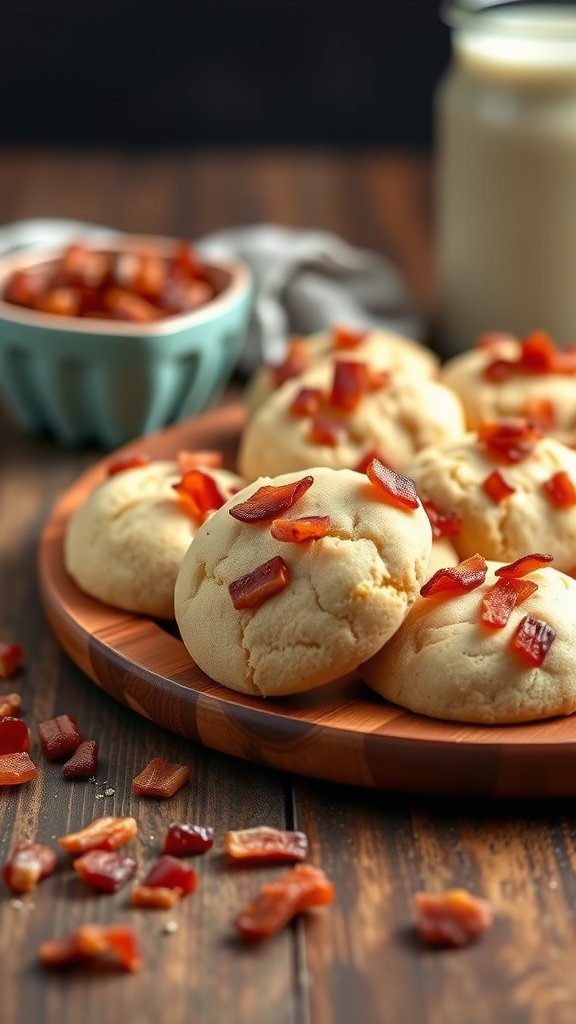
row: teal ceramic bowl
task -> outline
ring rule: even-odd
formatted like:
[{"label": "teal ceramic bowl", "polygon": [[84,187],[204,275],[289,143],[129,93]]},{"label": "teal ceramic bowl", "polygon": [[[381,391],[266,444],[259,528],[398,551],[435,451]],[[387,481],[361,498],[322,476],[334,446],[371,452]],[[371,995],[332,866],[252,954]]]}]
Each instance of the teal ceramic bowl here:
[{"label": "teal ceramic bowl", "polygon": [[[93,441],[106,449],[113,449],[132,439],[159,430],[167,424],[197,414],[216,401],[230,379],[242,350],[251,309],[252,285],[250,269],[238,260],[204,260],[207,273],[217,292],[216,297],[194,311],[178,314],[147,324],[52,315],[16,306],[0,299],[0,397],[17,425],[25,432],[51,432],[67,447]],[[26,250],[0,259],[0,297],[12,273],[54,261],[63,254],[62,249]],[[119,235],[106,245],[98,243],[99,250],[125,252],[153,244],[160,253],[171,254],[175,240]]]}]

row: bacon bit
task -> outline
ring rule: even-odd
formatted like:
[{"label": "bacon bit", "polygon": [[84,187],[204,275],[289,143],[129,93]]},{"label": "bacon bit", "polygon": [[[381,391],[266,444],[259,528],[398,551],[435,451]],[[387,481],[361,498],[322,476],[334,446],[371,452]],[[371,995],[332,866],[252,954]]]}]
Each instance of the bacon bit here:
[{"label": "bacon bit", "polygon": [[134,452],[116,458],[107,465],[107,472],[109,477],[130,469],[142,467],[151,463],[153,458],[147,453],[143,452]]},{"label": "bacon bit", "polygon": [[19,644],[0,641],[0,678],[5,679],[10,678],[16,674],[23,661],[24,655],[23,649]]},{"label": "bacon bit", "polygon": [[276,540],[290,542],[299,543],[310,540],[320,539],[328,535],[331,525],[331,520],[329,516],[309,516],[298,519],[277,519],[272,522],[271,534]]},{"label": "bacon bit", "polygon": [[358,347],[367,336],[369,331],[356,329],[336,324],[332,326],[332,339],[333,345],[336,350],[350,350]]},{"label": "bacon bit", "polygon": [[441,512],[437,510],[433,502],[427,498],[422,498],[421,503],[428,517],[432,530],[433,539],[437,540],[443,537],[455,536],[460,532],[462,524],[462,518],[455,512]]},{"label": "bacon bit", "polygon": [[531,666],[541,666],[556,636],[554,629],[542,620],[526,615],[520,622],[510,643],[510,649],[517,654]]},{"label": "bacon bit", "polygon": [[136,835],[138,830],[136,820],[132,817],[121,817],[105,816],[95,820],[79,832],[67,834],[57,839],[58,844],[68,852],[81,854],[91,850],[96,849],[112,851],[121,846]]},{"label": "bacon bit", "polygon": [[286,357],[282,363],[276,366],[270,366],[268,367],[273,387],[276,389],[290,379],[300,376],[309,368],[311,361],[311,357],[307,342],[298,336],[289,340]]},{"label": "bacon bit", "polygon": [[66,713],[38,724],[38,733],[43,754],[49,760],[54,760],[64,756],[76,750],[82,741],[82,735],[74,718]]},{"label": "bacon bit", "polygon": [[517,578],[522,577],[552,562],[554,558],[553,554],[533,553],[521,557],[512,563],[502,566],[495,571],[495,576]]},{"label": "bacon bit", "polygon": [[442,593],[448,596],[459,596],[480,586],[484,583],[487,572],[487,565],[485,559],[477,553],[453,567],[439,569],[424,585],[419,592],[422,597],[430,597]]},{"label": "bacon bit", "polygon": [[139,775],[133,779],[132,786],[133,791],[144,796],[163,798],[168,798],[174,795],[188,780],[191,772],[187,766],[170,762],[161,758],[153,758]]},{"label": "bacon bit", "polygon": [[297,914],[312,907],[332,903],[335,894],[333,886],[322,870],[307,864],[298,864],[274,881],[264,885],[256,897],[238,916],[235,923],[243,939],[251,941],[257,941],[276,934]]},{"label": "bacon bit", "polygon": [[0,756],[3,755],[24,752],[29,750],[30,743],[29,730],[23,720],[15,717],[4,717],[0,719]]},{"label": "bacon bit", "polygon": [[178,856],[204,853],[214,845],[214,828],[184,823],[171,823],[165,837],[161,853]]},{"label": "bacon bit", "polygon": [[514,372],[516,365],[512,360],[497,358],[485,366],[483,372],[483,376],[492,383],[500,383],[509,378]]},{"label": "bacon bit", "polygon": [[280,830],[266,826],[260,826],[247,829],[227,832],[224,843],[225,852],[232,861],[248,864],[254,864],[304,860],[308,852],[308,843],[307,836],[302,832],[298,831]]},{"label": "bacon bit", "polygon": [[489,364],[484,371],[484,376],[494,382],[499,382],[514,374],[542,375],[547,374],[574,374],[576,370],[576,354],[572,351],[566,351],[558,350],[550,336],[544,331],[538,330],[533,332],[522,339],[520,351],[516,359],[508,360],[502,360],[498,359]]},{"label": "bacon bit", "polygon": [[368,389],[369,371],[368,365],[364,362],[355,362],[347,360],[336,360],[334,364],[334,372],[332,386],[328,400],[331,406],[347,412],[352,412],[357,408]]},{"label": "bacon bit", "polygon": [[238,610],[257,607],[285,589],[290,581],[289,571],[281,556],[275,556],[252,571],[229,584],[229,590],[233,605]]},{"label": "bacon bit", "polygon": [[40,960],[46,967],[55,968],[88,961],[103,954],[112,953],[117,957],[121,967],[131,972],[141,970],[142,962],[138,941],[133,928],[127,925],[83,925],[67,936],[42,943],[39,949]]},{"label": "bacon bit", "polygon": [[112,893],[116,892],[135,874],[137,867],[136,861],[132,858],[118,853],[99,849],[94,849],[87,852],[73,861],[73,867],[87,884],[96,889]]},{"label": "bacon bit", "polygon": [[490,456],[512,464],[522,461],[531,455],[537,442],[542,436],[542,431],[537,426],[522,418],[507,418],[499,420],[483,422],[477,430],[479,443],[484,444]]},{"label": "bacon bit", "polygon": [[45,845],[25,841],[17,843],[3,869],[3,877],[7,886],[14,892],[31,892],[39,882],[48,876],[55,870],[57,863],[57,854]]},{"label": "bacon bit", "polygon": [[194,869],[176,857],[169,855],[162,855],[151,868],[143,881],[142,885],[153,888],[157,887],[173,889],[180,889],[183,895],[187,895],[195,891],[198,886],[198,875]]},{"label": "bacon bit", "polygon": [[366,473],[368,465],[375,459],[376,459],[389,469],[394,470],[394,467],[390,459],[379,449],[371,449],[362,457],[354,468],[355,471],[361,473]]},{"label": "bacon bit", "polygon": [[313,476],[309,475],[291,483],[276,485],[266,485],[260,488],[245,501],[233,506],[229,511],[230,515],[242,522],[249,523],[255,523],[277,518],[279,514],[288,510],[298,501],[311,486],[314,481]]},{"label": "bacon bit", "polygon": [[297,417],[311,417],[316,415],[319,411],[323,403],[324,398],[323,393],[319,388],[303,387],[298,391],[289,408],[290,415]]},{"label": "bacon bit", "polygon": [[130,900],[132,906],[145,909],[172,909],[183,895],[183,891],[178,887],[171,888],[159,886],[137,885],[132,889]]},{"label": "bacon bit", "polygon": [[18,752],[0,755],[0,786],[5,785],[18,785],[32,780],[37,774],[37,769],[27,752]]},{"label": "bacon bit", "polygon": [[178,451],[176,459],[179,472],[184,476],[189,470],[200,467],[209,468],[219,468],[223,466],[224,460],[223,454],[221,451],[209,449],[203,450],[182,450]]},{"label": "bacon bit", "polygon": [[62,768],[62,773],[63,777],[68,779],[83,778],[89,778],[94,776],[97,767],[98,749],[99,749],[98,742],[94,740],[86,740],[81,743],[68,761],[66,761]]},{"label": "bacon bit", "polygon": [[415,510],[420,505],[414,481],[409,477],[398,473],[386,466],[376,458],[367,466],[366,474],[378,491],[385,496],[388,501],[391,497],[394,504],[404,509]]},{"label": "bacon bit", "polygon": [[20,695],[14,692],[0,698],[0,719],[8,717],[15,717],[19,715],[21,708],[22,700]]},{"label": "bacon bit", "polygon": [[510,484],[499,470],[494,470],[482,483],[483,490],[492,501],[498,504],[503,501],[517,490]]},{"label": "bacon bit", "polygon": [[475,897],[465,889],[453,889],[442,894],[416,893],[414,898],[416,909],[416,928],[421,938],[430,944],[453,947],[462,947],[473,941],[494,922],[490,903],[483,898]]},{"label": "bacon bit", "polygon": [[308,429],[307,440],[312,444],[333,447],[337,446],[346,436],[346,429],[343,423],[334,417],[326,416],[317,416],[312,421]]},{"label": "bacon bit", "polygon": [[560,509],[573,507],[576,503],[576,487],[566,471],[560,471],[544,482],[543,486],[548,500],[555,506]]},{"label": "bacon bit", "polygon": [[215,480],[208,474],[197,468],[186,471],[181,481],[172,485],[174,489],[180,496],[187,512],[196,520],[202,524],[211,512],[222,507],[226,500],[221,493]]},{"label": "bacon bit", "polygon": [[149,323],[157,320],[162,317],[161,311],[150,302],[138,295],[121,288],[113,287],[106,290],[103,296],[104,307],[111,313],[114,319],[137,323]]},{"label": "bacon bit", "polygon": [[556,417],[554,405],[549,399],[539,398],[534,397],[526,401],[522,411],[523,415],[530,421],[537,424],[543,430],[549,430],[556,425]]},{"label": "bacon bit", "polygon": [[503,628],[507,623],[513,609],[523,602],[537,590],[538,586],[534,581],[509,577],[501,577],[483,596],[481,606],[481,620],[484,625],[495,628]]}]

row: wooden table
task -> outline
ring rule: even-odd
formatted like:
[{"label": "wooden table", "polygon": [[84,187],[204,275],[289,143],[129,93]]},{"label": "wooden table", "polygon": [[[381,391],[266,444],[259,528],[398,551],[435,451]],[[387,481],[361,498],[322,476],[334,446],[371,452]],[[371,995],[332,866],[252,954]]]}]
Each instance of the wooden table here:
[{"label": "wooden table", "polygon": [[[184,1024],[192,1020],[208,1024],[395,1024],[426,1021],[430,1024],[572,1024],[576,1018],[575,923],[576,814],[571,801],[511,803],[401,795],[353,788],[287,775],[199,747],[149,722],[102,693],[65,655],[43,617],[37,582],[37,547],[42,526],[61,493],[103,454],[94,449],[61,450],[51,438],[21,436],[0,411],[0,639],[19,641],[26,651],[25,666],[12,682],[0,682],[0,694],[18,689],[40,771],[34,783],[0,792],[0,861],[4,863],[16,841],[30,839],[55,847],[55,838],[103,814],[137,815],[140,834],[132,846],[142,869],[154,861],[168,822],[181,819],[214,826],[215,848],[195,862],[200,878],[199,890],[170,912],[131,911],[125,889],[114,895],[93,895],[61,856],[58,872],[20,900],[4,888],[0,900],[0,1018],[3,1024]],[[434,314],[430,164],[425,159],[395,155],[184,153],[137,155],[86,153],[6,152],[0,155],[0,223],[31,216],[73,216],[129,230],[195,237],[224,226],[268,220],[290,225],[330,229],[357,244],[389,253],[399,264],[430,322]],[[232,870],[221,855],[225,831],[262,823],[305,830],[311,843],[310,860],[326,870],[338,893],[333,906],[300,919],[272,940],[250,948],[237,941],[232,923],[238,910],[277,869]],[[134,976],[103,966],[51,974],[38,963],[38,944],[87,922],[128,921],[139,931],[144,969]],[[479,942],[461,951],[429,950],[416,939],[413,926],[413,893],[462,885],[492,900],[496,924]],[[64,713],[73,713],[86,736],[100,740],[100,763],[96,782],[65,783],[58,763],[47,763],[38,752],[37,722]],[[168,802],[138,800],[131,791],[131,779],[153,755],[190,765],[192,782]]]}]

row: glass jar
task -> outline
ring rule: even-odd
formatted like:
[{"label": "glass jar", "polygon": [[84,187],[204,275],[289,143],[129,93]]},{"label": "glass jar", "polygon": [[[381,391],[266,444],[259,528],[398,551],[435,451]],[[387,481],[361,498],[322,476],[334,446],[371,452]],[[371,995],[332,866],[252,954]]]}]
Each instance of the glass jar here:
[{"label": "glass jar", "polygon": [[440,11],[452,28],[453,61],[437,90],[435,106],[437,159],[437,270],[441,343],[447,355],[468,347],[485,331],[505,331],[522,335],[539,328],[547,330],[558,344],[576,343],[576,4],[512,3],[448,0]]}]

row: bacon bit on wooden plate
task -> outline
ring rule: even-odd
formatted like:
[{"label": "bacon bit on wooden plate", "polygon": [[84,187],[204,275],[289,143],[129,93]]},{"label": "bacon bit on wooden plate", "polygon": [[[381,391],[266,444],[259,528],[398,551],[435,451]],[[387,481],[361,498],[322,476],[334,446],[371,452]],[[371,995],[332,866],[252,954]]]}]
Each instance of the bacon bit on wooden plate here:
[{"label": "bacon bit on wooden plate", "polygon": [[22,698],[18,693],[14,692],[0,697],[0,719],[8,717],[14,717],[18,716],[21,710]]},{"label": "bacon bit on wooden plate", "polygon": [[307,439],[310,444],[334,447],[346,438],[347,432],[345,425],[340,419],[326,415],[322,415],[314,417],[309,426],[307,435]]},{"label": "bacon bit on wooden plate", "polygon": [[30,744],[30,739],[28,727],[22,719],[14,717],[4,717],[0,719],[0,755],[10,754],[28,751]]},{"label": "bacon bit on wooden plate", "polygon": [[166,888],[172,889],[176,888],[180,890],[182,895],[188,895],[196,890],[198,886],[198,876],[195,870],[177,857],[162,854],[148,872],[142,883],[144,886]]},{"label": "bacon bit on wooden plate", "polygon": [[70,759],[65,762],[62,768],[62,773],[63,777],[68,779],[85,778],[89,778],[93,777],[97,768],[98,750],[99,749],[98,742],[94,740],[85,740],[77,748]]},{"label": "bacon bit on wooden plate", "polygon": [[298,861],[304,860],[308,852],[308,842],[306,834],[298,831],[280,830],[265,825],[252,828],[227,832],[223,846],[230,860],[244,864],[257,864],[275,862]]},{"label": "bacon bit on wooden plate", "polygon": [[559,471],[544,482],[543,486],[547,497],[554,506],[560,509],[570,508],[576,505],[576,487],[566,471]]},{"label": "bacon bit on wooden plate", "polygon": [[367,363],[336,359],[334,365],[334,369],[332,385],[328,399],[329,405],[345,412],[351,412],[357,409],[363,397],[368,390],[369,382],[369,369]]},{"label": "bacon bit on wooden plate", "polygon": [[214,845],[214,828],[184,823],[170,823],[162,848],[162,853],[177,856],[204,853]]},{"label": "bacon bit on wooden plate", "polygon": [[66,967],[88,961],[105,954],[112,954],[122,968],[131,972],[141,970],[142,962],[138,940],[134,930],[131,926],[119,924],[113,925],[92,925],[84,924],[69,935],[42,943],[39,949],[39,957],[44,966],[52,968]]},{"label": "bacon bit on wooden plate", "polygon": [[22,663],[24,658],[24,651],[20,644],[0,641],[0,678],[5,679],[10,678],[15,675]]},{"label": "bacon bit on wooden plate", "polygon": [[172,888],[157,886],[142,885],[135,885],[131,892],[130,901],[132,906],[145,909],[172,909],[183,895],[183,890],[177,887]]},{"label": "bacon bit on wooden plate", "polygon": [[82,736],[77,723],[71,715],[64,714],[38,724],[38,732],[42,751],[47,760],[54,760],[65,756],[76,750],[82,741]]},{"label": "bacon bit on wooden plate", "polygon": [[368,331],[345,326],[346,325],[334,324],[331,329],[333,346],[337,350],[348,350],[357,348],[368,335]]},{"label": "bacon bit on wooden plate", "polygon": [[245,523],[256,523],[276,518],[289,509],[304,495],[314,482],[313,476],[309,475],[294,482],[278,485],[266,485],[260,488],[247,499],[230,508],[228,513],[238,520]]},{"label": "bacon bit on wooden plate", "polygon": [[494,922],[490,903],[485,899],[474,896],[465,889],[453,889],[441,894],[433,894],[422,892],[416,893],[414,898],[416,911],[416,928],[421,938],[429,944],[452,947],[462,947],[472,942]]},{"label": "bacon bit on wooden plate", "polygon": [[485,447],[487,452],[492,458],[499,459],[511,465],[522,461],[529,457],[533,452],[537,442],[542,436],[542,430],[524,418],[510,418],[486,421],[479,426],[477,433],[479,443]]},{"label": "bacon bit on wooden plate", "polygon": [[95,849],[88,851],[73,861],[73,867],[87,884],[96,889],[112,893],[116,892],[135,874],[137,867],[136,861],[131,857],[111,851]]},{"label": "bacon bit on wooden plate", "polygon": [[190,771],[188,767],[177,763],[173,763],[161,758],[153,758],[139,775],[133,779],[132,786],[133,791],[144,796],[163,798],[168,798],[174,795],[188,780],[190,776]]},{"label": "bacon bit on wooden plate", "polygon": [[309,368],[311,361],[311,356],[307,341],[300,337],[294,337],[289,340],[286,356],[282,363],[275,366],[267,366],[274,389],[278,388],[287,381],[301,375]]},{"label": "bacon bit on wooden plate", "polygon": [[521,557],[512,563],[502,566],[495,570],[495,575],[501,577],[512,577],[517,578],[522,577],[546,565],[553,561],[554,555],[547,553],[532,553]]},{"label": "bacon bit on wooden plate", "polygon": [[283,590],[289,585],[290,579],[289,570],[281,556],[276,556],[229,584],[229,591],[233,605],[238,610],[242,610],[257,607]]},{"label": "bacon bit on wooden plate", "polygon": [[188,450],[184,449],[178,451],[176,458],[177,466],[180,473],[184,476],[190,469],[202,467],[207,468],[219,468],[223,466],[224,459],[222,451],[211,449]]},{"label": "bacon bit on wooden plate", "polygon": [[17,843],[3,869],[3,877],[6,884],[13,892],[28,892],[34,889],[39,882],[50,875],[55,870],[57,863],[57,854],[46,845],[26,841]]},{"label": "bacon bit on wooden plate", "polygon": [[482,487],[486,494],[494,503],[499,504],[507,498],[511,496],[517,490],[509,482],[499,470],[495,470],[482,482]]},{"label": "bacon bit on wooden plate", "polygon": [[415,510],[420,504],[414,481],[409,477],[396,472],[385,465],[379,459],[375,458],[367,465],[366,474],[380,494],[384,495],[387,501],[391,499],[394,504],[404,510],[408,509]]},{"label": "bacon bit on wooden plate", "polygon": [[97,819],[78,832],[70,833],[58,838],[57,842],[63,848],[69,852],[81,854],[93,849],[114,850],[121,846],[137,834],[138,828],[136,820],[132,817],[124,817],[104,816]]},{"label": "bacon bit on wooden plate", "polygon": [[258,941],[276,934],[297,914],[312,907],[330,904],[334,899],[334,887],[322,870],[307,864],[299,864],[287,871],[273,882],[266,883],[252,902],[243,909],[236,919],[235,924],[242,938],[249,941]]},{"label": "bacon bit on wooden plate", "polygon": [[432,530],[433,539],[437,540],[443,537],[455,536],[460,532],[462,524],[462,518],[455,512],[449,512],[439,511],[431,500],[427,498],[421,498],[422,505],[428,517]]},{"label": "bacon bit on wooden plate", "polygon": [[424,584],[420,591],[420,595],[427,598],[439,594],[443,594],[448,597],[461,595],[476,588],[484,583],[487,572],[487,565],[485,559],[477,553],[453,567],[441,568]]},{"label": "bacon bit on wooden plate", "polygon": [[294,417],[311,417],[316,415],[320,410],[324,399],[323,392],[318,388],[306,387],[302,387],[295,396],[289,408],[289,413]]},{"label": "bacon bit on wooden plate", "polygon": [[186,472],[180,481],[172,485],[181,498],[183,506],[193,519],[202,524],[212,511],[219,509],[226,501],[213,477],[198,468],[192,468]]},{"label": "bacon bit on wooden plate", "polygon": [[524,601],[539,588],[534,581],[511,577],[500,577],[497,581],[483,596],[481,606],[481,620],[485,625],[496,628],[503,628],[507,623],[513,609]]},{"label": "bacon bit on wooden plate", "polygon": [[0,755],[0,786],[5,785],[18,785],[33,780],[37,774],[37,769],[27,752],[17,752],[8,754]]},{"label": "bacon bit on wooden plate", "polygon": [[274,519],[271,526],[271,535],[278,541],[286,542],[301,543],[305,541],[321,539],[329,534],[331,523],[330,516],[310,516],[297,519]]},{"label": "bacon bit on wooden plate", "polygon": [[107,465],[107,472],[109,477],[130,469],[142,467],[152,462],[152,457],[148,453],[142,452],[133,452],[117,457]]},{"label": "bacon bit on wooden plate", "polygon": [[543,620],[526,615],[519,624],[510,642],[510,649],[532,667],[537,667],[541,666],[556,636],[555,630]]}]

